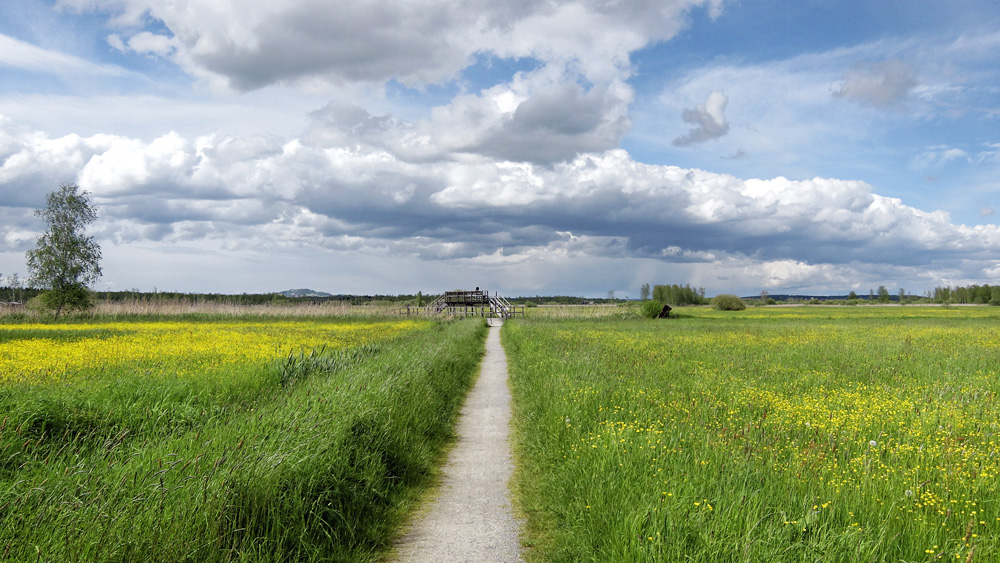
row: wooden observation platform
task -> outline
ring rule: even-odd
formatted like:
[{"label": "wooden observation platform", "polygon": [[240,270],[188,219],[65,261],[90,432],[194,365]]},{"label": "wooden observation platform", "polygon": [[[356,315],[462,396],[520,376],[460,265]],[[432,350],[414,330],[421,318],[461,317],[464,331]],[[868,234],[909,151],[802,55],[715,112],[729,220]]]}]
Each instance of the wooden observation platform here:
[{"label": "wooden observation platform", "polygon": [[459,290],[446,292],[426,307],[407,307],[402,313],[407,315],[434,314],[445,314],[453,316],[475,316],[506,319],[524,314],[524,306],[512,306],[507,300],[495,292],[491,295],[489,291],[482,291],[478,289],[471,291]]}]

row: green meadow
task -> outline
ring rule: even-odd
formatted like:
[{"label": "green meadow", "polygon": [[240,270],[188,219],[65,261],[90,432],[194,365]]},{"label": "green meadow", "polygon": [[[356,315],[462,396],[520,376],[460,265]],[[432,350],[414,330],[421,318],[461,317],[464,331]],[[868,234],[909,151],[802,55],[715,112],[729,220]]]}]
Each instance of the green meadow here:
[{"label": "green meadow", "polygon": [[[515,505],[524,518],[523,544],[528,561],[792,561],[1000,561],[998,370],[1000,365],[1000,307],[889,307],[758,307],[736,312],[681,307],[673,320],[642,319],[630,308],[560,309],[510,321],[502,329],[514,399]],[[457,412],[477,373],[486,331],[483,321],[313,316],[182,315],[93,316],[58,323],[39,319],[6,319],[0,329],[0,561],[380,561],[430,485],[452,437]]]},{"label": "green meadow", "polygon": [[754,308],[739,313],[680,308],[680,318],[660,320],[529,319],[506,324],[502,333],[509,360],[515,408],[516,494],[526,519],[525,539],[531,561],[844,561],[1000,561],[1000,465],[998,427],[1000,411],[1000,309],[922,307]]},{"label": "green meadow", "polygon": [[486,330],[482,321],[446,322],[329,318],[287,319],[192,316],[181,318],[86,319],[67,322],[0,322],[0,561],[94,562],[374,561],[385,551],[438,465],[462,400],[476,374]]}]

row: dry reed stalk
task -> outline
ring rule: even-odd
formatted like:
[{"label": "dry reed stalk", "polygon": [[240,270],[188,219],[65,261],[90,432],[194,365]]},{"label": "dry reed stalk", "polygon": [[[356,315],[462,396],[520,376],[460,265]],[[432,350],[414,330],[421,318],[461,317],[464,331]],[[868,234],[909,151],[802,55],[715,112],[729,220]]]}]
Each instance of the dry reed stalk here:
[{"label": "dry reed stalk", "polygon": [[627,309],[613,305],[544,305],[525,309],[525,313],[527,317],[560,319],[586,319],[609,318],[624,318],[627,314]]},{"label": "dry reed stalk", "polygon": [[368,317],[394,316],[397,308],[385,306],[356,306],[342,302],[308,303],[273,305],[267,304],[243,305],[231,303],[200,301],[189,299],[159,301],[137,300],[129,300],[117,302],[100,302],[93,312],[98,315],[168,315],[201,314],[231,316],[360,316]]}]

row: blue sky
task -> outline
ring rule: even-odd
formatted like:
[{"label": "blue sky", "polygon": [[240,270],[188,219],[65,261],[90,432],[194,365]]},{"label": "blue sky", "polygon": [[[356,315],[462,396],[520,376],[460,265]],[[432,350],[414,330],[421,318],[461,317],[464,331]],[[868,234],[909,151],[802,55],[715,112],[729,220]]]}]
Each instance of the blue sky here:
[{"label": "blue sky", "polygon": [[510,294],[636,295],[642,283],[689,283],[710,293],[862,293],[880,285],[919,293],[943,284],[1000,283],[1000,10],[992,0],[798,2],[702,0],[636,1],[560,0],[544,3],[418,0],[409,3],[234,0],[25,0],[0,4],[0,274],[26,274],[24,256],[42,227],[32,213],[60,183],[74,182],[90,192],[102,215],[94,231],[105,253],[102,289],[258,292],[305,286],[338,293],[404,293],[481,285]]}]

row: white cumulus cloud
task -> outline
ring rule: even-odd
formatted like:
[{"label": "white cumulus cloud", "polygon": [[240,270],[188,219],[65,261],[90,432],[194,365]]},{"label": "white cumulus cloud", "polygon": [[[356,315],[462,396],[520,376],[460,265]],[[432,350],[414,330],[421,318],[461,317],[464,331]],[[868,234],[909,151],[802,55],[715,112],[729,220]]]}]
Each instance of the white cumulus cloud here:
[{"label": "white cumulus cloud", "polygon": [[141,28],[147,17],[161,22],[172,34],[169,44],[142,31],[131,37],[112,40],[113,44],[165,55],[175,47],[174,59],[193,75],[239,90],[260,88],[270,84],[316,81],[382,83],[393,78],[410,85],[436,83],[453,79],[479,53],[490,52],[502,57],[531,57],[572,69],[597,82],[619,77],[628,63],[629,53],[653,42],[670,38],[686,25],[686,12],[694,6],[708,6],[713,15],[721,13],[721,0],[640,1],[613,6],[594,0],[561,0],[543,3],[510,3],[479,0],[447,0],[328,2],[321,0],[292,0],[281,2],[258,0],[179,0],[171,3],[152,0],[61,0],[60,6],[82,11],[113,11],[118,14],[111,23],[125,29]]}]

